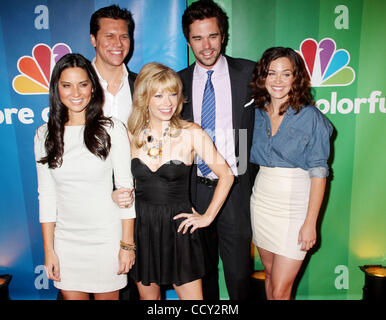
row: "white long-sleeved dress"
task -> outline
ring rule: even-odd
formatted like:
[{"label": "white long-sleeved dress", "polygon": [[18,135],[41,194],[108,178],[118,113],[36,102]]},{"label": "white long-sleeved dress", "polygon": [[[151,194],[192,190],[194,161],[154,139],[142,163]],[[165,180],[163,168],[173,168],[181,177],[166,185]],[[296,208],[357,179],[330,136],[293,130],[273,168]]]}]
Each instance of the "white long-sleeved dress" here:
[{"label": "white long-sleeved dress", "polygon": [[[54,241],[54,248],[59,260],[61,282],[54,282],[55,287],[66,290],[97,293],[114,291],[123,288],[127,283],[127,275],[117,275],[119,268],[118,258],[122,229],[121,219],[135,218],[135,206],[125,209],[120,209],[112,200],[111,195],[113,188],[113,174],[116,187],[133,188],[130,158],[130,145],[125,127],[120,121],[114,119],[114,126],[106,128],[111,138],[111,147],[109,155],[104,161],[90,152],[85,145],[83,137],[84,126],[66,126],[64,136],[64,150],[62,167],[54,169],[49,169],[47,164],[37,164],[39,203],[39,223],[55,222]],[[35,156],[38,161],[46,154],[44,145],[48,126],[45,124],[38,128],[35,137]]]}]

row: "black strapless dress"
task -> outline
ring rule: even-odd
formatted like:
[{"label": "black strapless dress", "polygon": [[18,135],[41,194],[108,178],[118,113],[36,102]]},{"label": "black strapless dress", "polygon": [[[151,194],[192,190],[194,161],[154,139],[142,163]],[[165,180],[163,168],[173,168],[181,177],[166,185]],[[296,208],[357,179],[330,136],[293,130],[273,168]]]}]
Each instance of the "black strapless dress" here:
[{"label": "black strapless dress", "polygon": [[153,283],[160,285],[173,284],[180,285],[203,277],[205,273],[204,250],[201,238],[201,230],[198,229],[191,235],[190,230],[185,234],[176,232],[183,219],[173,220],[174,216],[180,213],[192,213],[192,206],[189,199],[190,167],[179,161],[173,161],[163,164],[157,171],[153,172],[138,158],[133,158],[131,164],[132,174],[136,181],[135,198],[136,217],[135,224],[136,261],[131,274],[135,281],[140,281],[144,286]]}]

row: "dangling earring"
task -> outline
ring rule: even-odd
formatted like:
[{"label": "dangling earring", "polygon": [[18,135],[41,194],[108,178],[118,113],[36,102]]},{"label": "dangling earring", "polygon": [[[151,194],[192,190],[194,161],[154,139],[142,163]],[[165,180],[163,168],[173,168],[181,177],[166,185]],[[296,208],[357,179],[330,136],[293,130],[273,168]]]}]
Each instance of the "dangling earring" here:
[{"label": "dangling earring", "polygon": [[149,119],[149,109],[147,106],[146,115],[146,125],[148,125],[150,120]]}]

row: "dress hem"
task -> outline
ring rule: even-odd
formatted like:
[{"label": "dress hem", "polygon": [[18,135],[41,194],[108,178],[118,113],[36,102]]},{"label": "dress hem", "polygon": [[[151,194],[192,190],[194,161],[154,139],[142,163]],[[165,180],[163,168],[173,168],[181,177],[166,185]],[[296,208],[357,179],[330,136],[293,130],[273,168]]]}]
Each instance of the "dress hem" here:
[{"label": "dress hem", "polygon": [[305,259],[305,255],[308,253],[306,251],[303,258],[296,256],[290,255],[287,253],[282,252],[276,249],[270,248],[267,247],[269,246],[259,245],[257,244],[255,240],[254,240],[252,241],[255,246],[261,248],[274,254],[275,254],[288,258],[295,260],[302,261]]},{"label": "dress hem", "polygon": [[145,286],[150,286],[151,283],[154,283],[158,285],[158,286],[169,285],[173,285],[180,286],[184,284],[192,282],[203,278],[205,276],[203,275],[197,275],[199,276],[195,276],[188,280],[184,280],[177,282],[164,282],[157,280],[151,280],[144,282],[142,281],[144,280],[138,280],[133,277],[132,279],[136,282],[140,282]]},{"label": "dress hem", "polygon": [[103,293],[112,292],[123,289],[127,286],[127,280],[126,282],[116,286],[112,286],[105,289],[90,289],[90,287],[80,287],[79,284],[71,285],[61,285],[56,282],[54,282],[55,289],[56,288],[60,290],[71,291],[75,291],[87,293]]}]

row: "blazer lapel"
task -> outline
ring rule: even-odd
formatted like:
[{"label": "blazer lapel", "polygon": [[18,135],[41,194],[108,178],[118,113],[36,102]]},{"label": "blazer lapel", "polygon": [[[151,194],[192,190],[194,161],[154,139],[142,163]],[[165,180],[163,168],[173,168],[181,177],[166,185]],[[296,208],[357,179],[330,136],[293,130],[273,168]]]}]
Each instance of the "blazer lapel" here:
[{"label": "blazer lapel", "polygon": [[184,95],[187,100],[183,108],[182,115],[183,119],[191,121],[194,121],[193,102],[192,90],[193,84],[193,75],[195,63],[194,63],[190,66],[189,66],[183,74],[180,74],[181,77],[184,85]]},{"label": "blazer lapel", "polygon": [[132,72],[129,69],[128,72],[128,80],[131,93],[131,94],[133,98],[134,88],[134,82],[136,78],[136,74]]},{"label": "blazer lapel", "polygon": [[244,82],[243,79],[242,74],[234,64],[232,60],[227,57],[226,56],[228,64],[230,81],[231,85],[232,107],[232,119],[233,127],[235,134],[234,139],[235,137],[235,146],[236,154],[238,154],[238,150],[239,134],[240,124],[243,111],[243,103],[245,98],[246,97],[242,96],[243,91],[239,86]]}]

